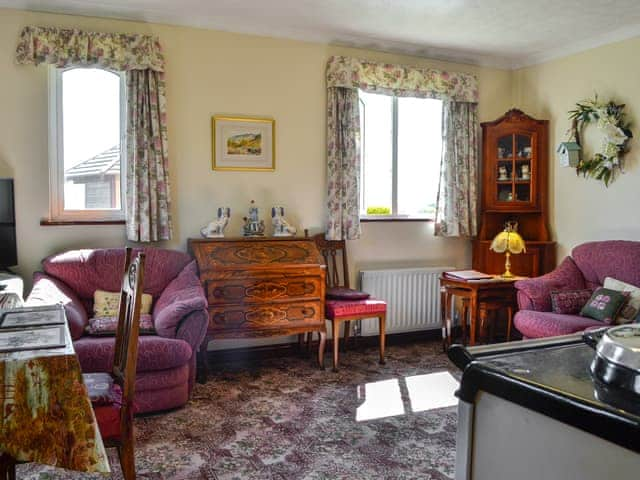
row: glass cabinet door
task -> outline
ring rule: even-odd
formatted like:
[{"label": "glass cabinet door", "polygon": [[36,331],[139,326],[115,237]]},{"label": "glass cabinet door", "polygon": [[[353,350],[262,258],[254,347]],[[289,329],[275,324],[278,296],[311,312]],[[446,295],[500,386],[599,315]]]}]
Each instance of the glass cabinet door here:
[{"label": "glass cabinet door", "polygon": [[531,187],[532,147],[532,135],[517,133],[502,136],[498,138],[496,146],[496,156],[495,160],[496,170],[495,175],[496,183],[495,188],[496,200],[500,203],[509,203],[515,205],[520,202],[531,202],[532,191]]}]

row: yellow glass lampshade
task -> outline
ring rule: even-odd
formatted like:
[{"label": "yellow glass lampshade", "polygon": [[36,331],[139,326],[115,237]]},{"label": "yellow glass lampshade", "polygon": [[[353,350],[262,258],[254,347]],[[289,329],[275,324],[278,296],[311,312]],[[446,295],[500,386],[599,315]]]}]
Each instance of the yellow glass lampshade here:
[{"label": "yellow glass lampshade", "polygon": [[514,276],[510,270],[510,254],[519,254],[526,251],[524,239],[517,233],[511,225],[507,225],[505,230],[496,235],[491,244],[490,250],[500,253],[506,253],[505,267],[505,271],[502,275],[503,278],[513,278]]}]

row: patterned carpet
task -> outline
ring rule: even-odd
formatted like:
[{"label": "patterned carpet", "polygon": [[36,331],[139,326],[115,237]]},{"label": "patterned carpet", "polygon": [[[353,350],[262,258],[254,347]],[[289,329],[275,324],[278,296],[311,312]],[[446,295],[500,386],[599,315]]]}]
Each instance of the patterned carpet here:
[{"label": "patterned carpet", "polygon": [[[191,402],[184,408],[172,412],[136,419],[137,457],[138,479],[211,479],[220,480],[243,479],[453,479],[455,448],[456,410],[451,406],[451,391],[456,383],[450,374],[436,372],[456,372],[442,352],[438,342],[389,347],[386,366],[378,366],[376,349],[353,351],[341,354],[341,371],[319,370],[306,358],[294,356],[263,361],[259,367],[219,366],[205,385],[197,385]],[[104,479],[104,476],[80,474],[34,465],[19,466],[18,478],[36,480]],[[112,478],[122,479],[114,450],[109,454],[114,470]]]}]

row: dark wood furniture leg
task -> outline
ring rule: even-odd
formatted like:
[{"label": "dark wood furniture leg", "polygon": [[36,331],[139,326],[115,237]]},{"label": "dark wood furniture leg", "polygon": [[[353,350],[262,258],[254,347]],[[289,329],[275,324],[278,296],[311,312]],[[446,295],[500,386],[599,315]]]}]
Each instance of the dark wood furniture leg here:
[{"label": "dark wood furniture leg", "polygon": [[211,338],[207,335],[204,339],[197,353],[197,372],[196,376],[198,383],[204,384],[207,380],[209,370],[208,359],[208,345]]},{"label": "dark wood furniture leg", "polygon": [[16,463],[15,459],[6,453],[2,453],[0,456],[0,480],[16,480]]},{"label": "dark wood furniture leg", "polygon": [[478,301],[477,296],[474,291],[470,299],[470,334],[469,345],[473,347],[476,343],[477,328],[478,312]]},{"label": "dark wood furniture leg", "polygon": [[467,323],[469,312],[469,298],[462,298],[462,311],[460,319],[462,334],[462,344],[466,344],[468,340]]},{"label": "dark wood furniture leg", "polygon": [[337,319],[333,319],[331,323],[332,323],[333,356],[333,371],[336,372],[338,371],[339,349],[339,336],[340,338],[339,329],[340,323]]},{"label": "dark wood furniture leg", "polygon": [[379,336],[380,364],[385,365],[385,344],[386,338],[385,340],[386,320],[386,314],[381,314],[378,319],[379,323]]},{"label": "dark wood furniture leg", "polygon": [[446,311],[447,299],[447,288],[441,285],[440,291],[441,319],[442,339],[442,343],[443,351],[446,351],[448,346],[447,344],[446,325],[446,319],[447,315]]},{"label": "dark wood furniture leg", "polygon": [[[318,360],[319,365],[322,370],[326,369],[325,368],[324,363],[324,357],[326,342],[326,332],[320,330],[319,335]],[[310,333],[311,337],[314,333]]]},{"label": "dark wood furniture leg", "polygon": [[509,342],[511,341],[511,337],[513,318],[513,307],[508,305],[507,310],[508,317],[507,322],[507,341]]}]

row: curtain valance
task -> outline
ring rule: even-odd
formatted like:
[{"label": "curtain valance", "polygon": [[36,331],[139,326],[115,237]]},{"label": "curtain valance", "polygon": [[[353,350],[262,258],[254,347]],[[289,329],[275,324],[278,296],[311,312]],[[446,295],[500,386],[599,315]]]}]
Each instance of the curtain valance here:
[{"label": "curtain valance", "polygon": [[451,73],[435,69],[380,63],[355,58],[340,56],[334,56],[329,59],[327,67],[327,88],[339,87],[391,94],[399,96],[412,96],[473,103],[478,103],[478,83],[475,76],[463,73]]},{"label": "curtain valance", "polygon": [[164,71],[164,59],[158,38],[146,35],[121,33],[87,32],[75,29],[65,29],[53,27],[25,26],[21,33],[15,57],[17,63],[27,65],[52,64],[58,67],[75,66],[94,66],[121,71],[142,70]]}]

